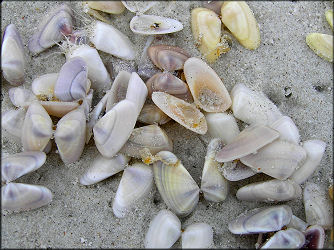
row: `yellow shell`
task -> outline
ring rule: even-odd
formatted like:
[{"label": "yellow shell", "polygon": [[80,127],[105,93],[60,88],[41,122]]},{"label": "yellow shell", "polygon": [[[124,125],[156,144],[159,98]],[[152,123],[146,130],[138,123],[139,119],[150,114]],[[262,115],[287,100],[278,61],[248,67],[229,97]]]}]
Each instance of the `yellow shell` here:
[{"label": "yellow shell", "polygon": [[333,62],[333,36],[331,35],[316,33],[311,33],[306,36],[306,42],[309,47],[319,56],[324,59],[330,62]]},{"label": "yellow shell", "polygon": [[325,12],[325,16],[327,21],[333,30],[333,11],[331,10],[329,10]]}]

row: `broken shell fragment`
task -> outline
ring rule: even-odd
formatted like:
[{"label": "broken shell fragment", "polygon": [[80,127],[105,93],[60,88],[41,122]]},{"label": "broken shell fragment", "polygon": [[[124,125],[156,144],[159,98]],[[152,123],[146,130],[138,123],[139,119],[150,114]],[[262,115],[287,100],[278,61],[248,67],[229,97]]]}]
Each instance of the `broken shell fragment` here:
[{"label": "broken shell fragment", "polygon": [[37,100],[36,96],[28,89],[17,87],[13,87],[15,88],[10,88],[8,92],[9,96],[10,99],[13,105],[20,108],[20,107],[27,108],[33,101]]},{"label": "broken shell fragment", "polygon": [[183,27],[182,23],[177,20],[160,16],[152,15],[138,15],[140,16],[135,16],[131,19],[130,24],[130,28],[134,33],[144,35],[158,35],[172,33],[177,32],[183,29]]},{"label": "broken shell fragment", "polygon": [[300,138],[299,131],[295,124],[290,117],[286,116],[283,116],[270,125],[270,127],[274,129],[280,133],[280,140],[282,140],[290,142],[295,144],[298,145],[300,141]]},{"label": "broken shell fragment", "polygon": [[9,110],[3,113],[2,112],[1,119],[2,128],[12,135],[13,135],[20,138],[21,137],[21,133],[25,117],[26,111],[25,109],[21,108],[20,109],[14,110]]},{"label": "broken shell fragment", "polygon": [[231,106],[232,102],[229,94],[227,90],[222,81],[213,69],[203,61],[198,58],[192,57],[187,60],[184,65],[184,72],[187,83],[194,99],[195,104],[205,111],[210,112],[224,112]]},{"label": "broken shell fragment", "polygon": [[303,248],[312,249],[323,249],[324,244],[325,240],[325,234],[324,230],[321,226],[315,225],[311,225],[313,226],[308,227],[304,234],[306,239]]},{"label": "broken shell fragment", "polygon": [[311,33],[306,36],[306,42],[307,44],[313,51],[316,54],[320,57],[330,62],[333,62],[333,35],[322,34],[318,33]]},{"label": "broken shell fragment", "polygon": [[303,233],[293,228],[290,228],[285,230],[281,230],[277,232],[266,242],[265,242],[261,248],[262,249],[272,248],[277,249],[283,248],[288,249],[298,249],[302,247],[304,245],[305,241],[305,237]]},{"label": "broken shell fragment", "polygon": [[256,172],[254,171],[249,167],[243,164],[240,160],[235,160],[237,161],[228,162],[224,163],[223,167],[221,169],[222,172],[224,177],[228,180],[231,181],[237,181],[245,179],[250,177],[256,174]]},{"label": "broken shell fragment", "polygon": [[[169,208],[179,216],[185,216],[191,213],[194,209],[198,202],[199,198],[199,188],[196,183],[188,172],[184,167],[180,161],[176,157],[173,153],[166,151],[160,151],[156,156],[162,159],[157,161],[153,164],[154,177],[156,185],[162,198]],[[177,160],[175,164],[173,160]],[[172,165],[171,160],[173,163]]]},{"label": "broken shell fragment", "polygon": [[126,94],[126,99],[134,103],[134,104],[137,109],[137,116],[139,115],[142,108],[146,100],[146,99],[148,92],[146,85],[136,72],[132,72],[130,77]]},{"label": "broken shell fragment", "polygon": [[327,21],[333,30],[333,12],[332,10],[328,10],[325,12],[325,16]]},{"label": "broken shell fragment", "polygon": [[122,178],[119,184],[113,204],[113,212],[115,216],[119,218],[123,218],[128,210],[140,200],[147,196],[151,190],[153,185],[153,172],[151,167],[146,165],[142,163],[136,163],[126,168],[123,173]]},{"label": "broken shell fragment", "polygon": [[15,211],[24,211],[37,208],[49,204],[52,200],[52,195],[51,191],[47,188],[42,186],[17,183],[10,183],[0,188],[2,189],[1,201],[2,209],[10,210]]},{"label": "broken shell fragment", "polygon": [[174,120],[183,126],[192,131],[199,134],[205,134],[207,131],[207,124],[204,116],[195,106],[184,101],[169,94],[162,92],[152,92],[152,98],[153,102],[166,114]]},{"label": "broken shell fragment", "polygon": [[138,121],[139,121],[146,124],[156,124],[161,125],[166,123],[172,119],[169,117],[159,109],[156,105],[152,104],[144,104],[143,108],[142,108],[141,112],[138,117]]},{"label": "broken shell fragment", "polygon": [[287,226],[287,228],[293,228],[298,230],[304,233],[309,225],[305,222],[296,216],[294,215],[292,215],[290,223]]},{"label": "broken shell fragment", "polygon": [[45,74],[33,80],[32,85],[31,84],[32,91],[39,100],[46,101],[52,101],[54,98],[54,88],[58,78],[59,74],[60,73],[52,73],[48,74]]},{"label": "broken shell fragment", "polygon": [[125,8],[121,1],[87,1],[89,8],[101,11],[106,13],[113,14],[121,14],[125,9]]},{"label": "broken shell fragment", "polygon": [[170,248],[178,239],[181,235],[181,223],[177,216],[172,213],[171,211],[167,210],[161,210],[153,219],[150,223],[149,228],[146,234],[144,244],[146,248]]},{"label": "broken shell fragment", "polygon": [[248,49],[254,50],[259,47],[260,43],[260,34],[259,27],[252,11],[248,5],[245,1],[224,1],[221,10],[221,18],[223,23],[231,32],[235,38],[239,41],[241,45]]},{"label": "broken shell fragment", "polygon": [[157,4],[157,1],[121,1],[125,8],[132,12],[139,14],[142,14],[149,10],[151,8],[156,4]]},{"label": "broken shell fragment", "polygon": [[213,242],[213,231],[211,226],[206,223],[196,223],[189,225],[182,234],[182,248],[199,248],[203,249],[213,247],[214,243]]},{"label": "broken shell fragment", "polygon": [[1,63],[2,73],[4,77],[11,85],[16,86],[23,84],[25,79],[25,59],[24,50],[21,38],[19,33],[14,24],[9,24],[5,29],[2,42],[1,55]]}]

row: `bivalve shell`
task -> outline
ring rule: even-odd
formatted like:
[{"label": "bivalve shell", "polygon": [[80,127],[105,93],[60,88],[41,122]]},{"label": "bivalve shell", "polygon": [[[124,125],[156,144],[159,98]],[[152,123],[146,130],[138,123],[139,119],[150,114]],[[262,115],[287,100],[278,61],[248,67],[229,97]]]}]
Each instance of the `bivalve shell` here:
[{"label": "bivalve shell", "polygon": [[304,221],[296,216],[294,215],[293,214],[290,222],[287,226],[287,228],[293,228],[298,230],[304,233],[309,225],[309,224]]},{"label": "bivalve shell", "polygon": [[131,12],[133,12],[137,14],[142,14],[149,10],[151,8],[156,4],[157,4],[157,1],[121,1],[122,3],[125,7],[127,9]]},{"label": "bivalve shell", "polygon": [[39,102],[47,112],[50,115],[55,116],[60,118],[67,114],[68,113],[78,108],[80,105],[81,100],[77,101],[70,102],[54,101],[41,101]]},{"label": "bivalve shell", "polygon": [[59,74],[60,73],[52,73],[48,74],[45,74],[33,80],[31,87],[32,87],[32,91],[39,100],[46,101],[50,101],[54,100],[54,88],[58,78]]},{"label": "bivalve shell", "polygon": [[316,225],[311,225],[313,226],[308,227],[304,234],[305,234],[306,241],[304,246],[303,247],[303,248],[312,249],[323,249],[324,244],[325,240],[325,233],[324,229],[320,226]]},{"label": "bivalve shell", "polygon": [[9,96],[10,99],[13,105],[20,108],[20,107],[27,108],[33,101],[37,100],[36,96],[28,89],[23,88],[19,87],[13,87],[15,88],[10,88],[8,92]]},{"label": "bivalve shell", "polygon": [[20,138],[21,137],[21,133],[25,117],[26,111],[25,109],[22,108],[15,110],[9,110],[1,114],[1,122],[2,128],[12,135],[13,135]]},{"label": "bivalve shell", "polygon": [[240,160],[235,160],[237,161],[228,162],[224,163],[223,167],[221,169],[223,175],[227,180],[232,181],[237,181],[245,179],[250,177],[256,174],[256,172],[254,171],[249,167],[243,164]]},{"label": "bivalve shell", "polygon": [[287,249],[298,249],[302,247],[304,245],[305,241],[305,237],[303,233],[293,228],[288,228],[290,229],[282,230],[277,232],[266,242],[264,244],[261,248],[262,249],[272,248],[275,249],[282,249],[280,248]]},{"label": "bivalve shell", "polygon": [[327,21],[333,30],[333,12],[332,10],[328,10],[325,12],[325,16]]},{"label": "bivalve shell", "polygon": [[87,3],[89,7],[90,8],[101,11],[106,13],[113,14],[120,14],[125,10],[125,6],[123,5],[121,1],[87,1]]},{"label": "bivalve shell", "polygon": [[306,42],[307,44],[313,51],[316,54],[320,57],[330,62],[333,62],[333,35],[322,34],[318,33],[311,33],[306,36]]},{"label": "bivalve shell", "polygon": [[170,121],[172,119],[164,113],[154,104],[144,104],[143,108],[142,108],[141,112],[138,117],[138,121],[147,124],[156,124],[161,125],[166,123]]},{"label": "bivalve shell", "polygon": [[145,103],[148,92],[146,85],[136,72],[132,72],[129,81],[126,95],[126,99],[132,102],[133,102],[136,107],[138,115],[137,116],[139,115],[144,104]]},{"label": "bivalve shell", "polygon": [[182,234],[182,248],[199,248],[203,249],[210,248],[214,246],[213,237],[213,231],[211,226],[205,223],[196,223],[189,225]]},{"label": "bivalve shell", "polygon": [[290,117],[286,116],[283,116],[270,125],[269,126],[274,129],[280,133],[280,140],[288,141],[297,145],[299,145],[300,141],[300,138],[299,131],[295,124]]}]

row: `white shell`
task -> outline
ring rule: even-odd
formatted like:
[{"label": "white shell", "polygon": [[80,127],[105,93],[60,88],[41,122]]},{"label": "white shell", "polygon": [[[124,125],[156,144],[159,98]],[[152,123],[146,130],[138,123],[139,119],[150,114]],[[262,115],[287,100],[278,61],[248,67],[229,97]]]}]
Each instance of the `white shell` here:
[{"label": "white shell", "polygon": [[227,162],[222,166],[221,170],[225,178],[230,181],[237,181],[245,179],[250,177],[256,174],[256,172],[254,171],[249,167],[245,165],[241,162],[239,160],[237,161]]},{"label": "white shell", "polygon": [[80,105],[78,101],[69,102],[53,101],[41,101],[39,102],[47,112],[50,115],[58,117],[62,117],[73,110],[77,109]]},{"label": "white shell", "polygon": [[277,249],[285,248],[286,249],[298,249],[302,247],[304,245],[305,241],[305,237],[303,233],[293,228],[289,228],[289,229],[279,231],[274,234],[261,248],[262,249],[272,248]]},{"label": "white shell", "polygon": [[280,133],[280,140],[284,140],[295,144],[298,145],[300,141],[300,138],[299,131],[295,124],[290,117],[286,116],[283,116],[270,125],[269,126],[273,129],[274,129]]},{"label": "white shell", "polygon": [[25,117],[26,111],[25,109],[21,108],[20,109],[14,110],[9,110],[3,113],[2,112],[1,119],[2,128],[12,135],[13,135],[20,138],[21,137],[21,133]]},{"label": "white shell", "polygon": [[156,4],[159,2],[155,1],[121,1],[125,7],[127,9],[132,12],[139,13],[137,14],[142,14],[147,11],[151,8]]},{"label": "white shell", "polygon": [[113,211],[116,217],[121,218],[125,216],[126,212],[140,200],[147,196],[151,190],[153,185],[153,172],[151,166],[148,166],[142,163],[138,163],[127,167],[124,171],[119,185],[116,194],[113,204]]},{"label": "white shell", "polygon": [[17,107],[23,107],[25,108],[29,106],[33,101],[37,100],[36,96],[28,89],[20,88],[21,87],[17,87],[13,88],[10,88],[8,93],[9,95],[9,97],[13,105]]},{"label": "white shell", "polygon": [[138,116],[145,102],[148,92],[146,85],[136,72],[132,72],[128,85],[126,96],[126,99],[134,103],[137,108]]},{"label": "white shell", "polygon": [[149,228],[146,234],[144,244],[146,248],[169,248],[173,246],[173,245],[178,239],[181,235],[181,223],[177,216],[174,215],[171,211],[167,210],[161,210],[153,219],[150,223]]},{"label": "white shell", "polygon": [[52,100],[54,97],[54,87],[58,78],[59,74],[60,73],[51,73],[49,74],[45,74],[33,80],[31,87],[32,87],[32,92],[40,99]]},{"label": "white shell", "polygon": [[130,24],[130,28],[134,33],[144,35],[158,35],[172,33],[179,31],[183,29],[183,27],[182,23],[177,20],[160,16],[152,15],[138,15],[140,16],[135,16],[131,19]]},{"label": "white shell", "polygon": [[52,194],[50,190],[45,187],[37,185],[32,185],[17,183],[10,183],[0,188],[2,189],[1,201],[2,209],[17,211],[23,211],[38,208],[45,205],[49,204],[52,200]]},{"label": "white shell", "polygon": [[305,222],[296,216],[294,215],[293,214],[290,222],[287,226],[287,228],[294,228],[302,232],[305,232],[307,228],[309,225],[309,224]]},{"label": "white shell", "polygon": [[203,249],[213,247],[214,243],[213,242],[213,231],[211,226],[205,223],[194,223],[186,228],[184,232],[182,234],[182,248],[199,248]]}]

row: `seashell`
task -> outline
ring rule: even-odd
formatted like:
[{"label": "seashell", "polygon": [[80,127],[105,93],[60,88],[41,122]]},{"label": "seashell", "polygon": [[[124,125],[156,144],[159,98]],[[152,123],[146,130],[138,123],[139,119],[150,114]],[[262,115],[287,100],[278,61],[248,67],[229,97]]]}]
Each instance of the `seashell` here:
[{"label": "seashell", "polygon": [[303,165],[298,168],[292,175],[290,178],[291,179],[297,183],[300,184],[306,181],[313,173],[320,163],[324,153],[326,145],[326,143],[320,140],[308,140],[303,143],[303,147],[307,154],[306,159]]},{"label": "seashell", "polygon": [[172,142],[168,137],[165,131],[160,128],[159,126],[155,125],[149,125],[133,129],[133,130],[128,140],[122,148],[120,152],[132,157],[141,158],[143,149],[148,149],[152,155],[154,155],[161,151],[173,151],[173,146]]},{"label": "seashell", "polygon": [[284,201],[291,200],[297,198],[301,196],[302,191],[300,186],[294,182],[290,180],[280,181],[282,180],[269,180],[271,181],[266,181],[249,184],[241,188],[237,191],[236,196],[239,200],[250,201],[274,202]]},{"label": "seashell", "polygon": [[233,141],[234,138],[237,137],[240,132],[236,121],[233,115],[224,112],[222,113],[204,113],[207,122],[208,130],[209,135],[213,138],[221,138],[224,144],[227,144]]},{"label": "seashell", "polygon": [[57,145],[60,156],[62,160],[65,164],[73,163],[79,159],[83,151],[85,143],[86,133],[86,117],[84,111],[81,109],[77,109],[68,113],[59,120],[56,131],[54,135],[55,141]]},{"label": "seashell", "polygon": [[101,11],[106,13],[113,14],[121,14],[125,9],[125,8],[121,1],[87,1],[89,8]]},{"label": "seashell", "polygon": [[323,249],[324,244],[325,240],[325,233],[323,228],[317,225],[313,225],[308,228],[307,229],[305,233],[305,243],[303,247],[303,248],[312,249]]},{"label": "seashell", "polygon": [[222,112],[227,110],[231,106],[232,102],[229,94],[226,88],[221,80],[214,70],[202,60],[194,57],[187,60],[184,65],[184,72],[186,80],[194,99],[195,104],[205,111],[210,112]]},{"label": "seashell", "polygon": [[325,191],[317,185],[313,183],[306,183],[303,194],[303,198],[307,223],[311,225],[317,225],[321,226],[326,229],[330,229],[333,225],[333,203],[329,199]]},{"label": "seashell", "polygon": [[95,158],[90,166],[90,167],[80,179],[80,183],[83,185],[91,185],[99,182],[110,177],[111,176],[125,169],[130,159],[127,155],[119,154],[111,158],[107,158],[100,155],[99,155]]},{"label": "seashell", "polygon": [[279,136],[278,132],[266,126],[256,125],[245,128],[237,137],[235,137],[230,143],[225,146],[217,153],[216,160],[219,162],[228,162],[254,153],[261,148],[277,139]]},{"label": "seashell", "polygon": [[9,183],[1,188],[2,190],[1,201],[2,209],[17,211],[24,211],[32,209],[35,209],[48,204],[52,201],[52,195],[51,191],[47,188],[43,186],[37,185],[33,185],[17,183]]},{"label": "seashell", "polygon": [[306,230],[308,226],[308,224],[296,216],[294,215],[292,215],[290,223],[287,226],[287,228],[293,228],[298,230],[304,233]]},{"label": "seashell", "polygon": [[100,153],[105,157],[113,157],[123,146],[129,138],[134,127],[138,116],[137,108],[134,103],[126,99],[121,101],[117,104],[100,119],[95,125],[93,129],[95,143]]},{"label": "seashell", "polygon": [[189,54],[185,51],[182,49],[178,47],[167,45],[153,45],[148,48],[147,53],[150,58],[154,64],[156,66],[162,70],[172,72],[172,71],[179,70],[183,69],[184,64],[187,59],[189,58]]},{"label": "seashell", "polygon": [[305,242],[305,238],[304,234],[297,230],[293,228],[290,228],[285,230],[281,230],[277,232],[266,242],[264,244],[261,248],[262,249],[272,248],[277,249],[283,248],[288,249],[297,249],[301,248],[304,244]]},{"label": "seashell", "polygon": [[30,104],[26,113],[24,121],[22,128],[21,139],[24,151],[42,151],[48,143],[52,135],[52,127],[53,125],[50,117],[42,105],[37,102],[32,102],[34,103]]},{"label": "seashell", "polygon": [[151,190],[153,185],[153,172],[151,167],[146,165],[142,163],[137,163],[127,167],[124,171],[119,185],[116,194],[113,204],[113,212],[115,216],[119,218],[123,218],[128,210],[133,206],[140,200],[147,196]]},{"label": "seashell", "polygon": [[62,5],[50,12],[45,16],[43,20],[41,20],[40,24],[37,30],[30,39],[28,45],[29,50],[33,53],[37,54],[54,45],[58,42],[62,40],[64,36],[68,35],[72,33],[73,19],[72,21],[73,16],[73,12],[69,6],[63,3]]},{"label": "seashell", "polygon": [[201,180],[201,191],[203,192],[205,200],[216,202],[220,202],[225,200],[227,196],[229,187],[228,182],[221,174],[218,169],[220,164],[215,159],[217,151],[223,147],[223,143],[221,139],[216,138],[211,140],[208,146]]},{"label": "seashell", "polygon": [[253,50],[259,47],[260,43],[260,34],[259,27],[252,11],[248,5],[245,1],[224,1],[221,10],[221,18],[224,25],[230,30],[233,35],[239,42],[243,46],[248,49]]},{"label": "seashell", "polygon": [[81,99],[78,103],[78,101],[70,102],[52,101],[41,101],[39,102],[47,112],[50,115],[58,117],[62,117],[68,113],[78,108],[80,105]]},{"label": "seashell", "polygon": [[325,12],[325,16],[327,21],[333,30],[333,12],[332,10],[328,10]]},{"label": "seashell", "polygon": [[255,170],[254,172],[250,167],[248,167],[242,163],[238,160],[236,161],[228,162],[224,163],[223,167],[222,168],[222,173],[225,178],[230,181],[237,181],[245,179],[250,177],[256,174]]},{"label": "seashell", "polygon": [[117,103],[126,98],[127,88],[128,90],[128,84],[131,77],[131,73],[126,71],[121,70],[117,75],[110,89],[106,104],[106,112],[107,112]]},{"label": "seashell", "polygon": [[36,151],[32,151],[30,152],[23,152],[12,155],[2,158],[1,166],[1,170],[2,180],[9,182],[13,181],[18,178],[41,167],[46,161],[46,155],[44,152]]},{"label": "seashell", "polygon": [[48,74],[45,74],[33,80],[31,87],[32,87],[32,91],[38,99],[45,101],[50,101],[54,100],[54,88],[58,78],[59,74],[60,73],[52,73]]},{"label": "seashell", "polygon": [[2,128],[12,135],[16,136],[17,137],[21,137],[21,132],[24,121],[26,110],[22,108],[15,110],[9,110],[3,113],[2,112],[1,119]]},{"label": "seashell", "polygon": [[270,101],[264,94],[260,92],[256,92],[250,89],[243,84],[236,84],[233,88],[231,92],[232,103],[232,107],[233,115],[238,119],[246,123],[251,124],[259,123],[260,124],[270,124],[283,116],[275,104]]},{"label": "seashell", "polygon": [[87,66],[85,62],[82,58],[78,57],[74,57],[67,61],[62,67],[59,73],[56,83],[54,87],[54,93],[55,97],[62,101],[68,101],[66,102],[77,100],[85,97],[88,91],[87,76],[88,75],[87,70]]},{"label": "seashell", "polygon": [[161,125],[166,123],[172,119],[169,117],[159,109],[156,105],[152,104],[144,104],[143,108],[142,108],[141,112],[138,117],[138,121],[139,121],[146,124],[156,124]]},{"label": "seashell", "polygon": [[146,84],[148,91],[148,95],[151,96],[153,92],[158,91],[165,92],[183,100],[189,102],[193,102],[193,99],[188,87],[187,84],[175,76],[168,72],[164,72],[162,73],[158,73],[152,76],[146,83]]},{"label": "seashell", "polygon": [[184,167],[180,161],[176,157],[173,153],[166,151],[160,151],[156,156],[160,158],[160,160],[156,161],[153,165],[154,176],[155,182],[160,194],[164,201],[167,205],[176,215],[181,216],[185,216],[191,213],[194,209],[198,202],[199,198],[199,188],[196,183],[188,172]]},{"label": "seashell", "polygon": [[223,2],[224,1],[203,1],[202,3],[202,7],[205,8],[209,9],[213,11],[217,14],[220,15],[221,13],[221,9]]},{"label": "seashell", "polygon": [[324,59],[330,62],[333,62],[333,35],[322,34],[318,33],[309,33],[306,37],[306,42],[309,47],[313,50],[313,52],[323,59]]},{"label": "seashell", "polygon": [[228,230],[234,234],[252,234],[270,232],[278,231],[279,230],[290,222],[292,214],[292,211],[290,207],[286,205],[282,205],[278,206],[274,206],[259,208],[252,209],[251,211],[242,214],[228,224]]},{"label": "seashell", "polygon": [[204,116],[195,106],[184,101],[169,94],[162,92],[152,92],[152,99],[156,106],[162,110],[166,114],[171,118],[183,126],[192,131],[199,134],[205,134],[207,131],[207,124]]},{"label": "seashell", "polygon": [[174,215],[171,211],[167,210],[161,210],[153,219],[150,223],[149,228],[146,234],[144,244],[146,248],[169,248],[173,246],[173,245],[178,239],[181,235],[181,223],[177,216]]},{"label": "seashell", "polygon": [[142,1],[121,1],[125,8],[132,12],[139,13],[137,14],[142,14],[149,10],[151,8],[158,3],[156,2],[158,1],[148,1],[150,2]]},{"label": "seashell", "polygon": [[145,45],[141,53],[140,59],[138,63],[137,64],[137,72],[140,77],[144,80],[146,80],[156,73],[160,72],[153,64],[149,58],[147,53],[148,49],[152,43],[155,39],[155,35],[148,35],[146,40]]},{"label": "seashell", "polygon": [[13,24],[8,24],[5,29],[2,42],[1,55],[1,63],[2,73],[4,77],[11,85],[16,86],[23,84],[25,79],[25,58],[24,49],[20,35],[15,25]]},{"label": "seashell", "polygon": [[306,157],[306,151],[301,147],[297,145],[284,141],[277,140],[266,146],[262,148],[255,154],[251,154],[239,159],[244,164],[250,167],[257,172],[261,172],[280,180],[284,180],[291,176],[294,171],[303,164]]},{"label": "seashell", "polygon": [[183,29],[183,24],[177,20],[160,16],[152,15],[138,15],[140,16],[135,16],[131,19],[130,24],[130,28],[134,33],[144,35],[158,35],[172,33],[177,32]]},{"label": "seashell", "polygon": [[88,35],[90,39],[90,41],[94,44],[95,48],[102,51],[125,60],[134,60],[136,55],[135,48],[134,50],[134,45],[127,36],[110,24],[105,23],[100,21],[94,21],[89,29]]},{"label": "seashell", "polygon": [[137,113],[138,111],[137,118],[143,106],[146,100],[146,99],[148,92],[147,88],[145,84],[136,72],[132,72],[131,75],[130,79],[128,83],[128,86],[126,94],[126,99],[134,103],[137,108]]},{"label": "seashell", "polygon": [[13,87],[15,88],[10,88],[8,93],[9,95],[9,97],[13,105],[20,108],[20,107],[27,108],[33,101],[37,100],[36,96],[28,89],[26,89],[18,87]]},{"label": "seashell", "polygon": [[110,17],[109,19],[108,14],[105,13],[94,9],[89,7],[88,2],[82,2],[83,6],[83,12],[86,13],[100,21],[104,22],[108,24],[111,24]]},{"label": "seashell", "polygon": [[300,139],[299,131],[295,124],[290,117],[286,116],[283,116],[270,125],[269,126],[273,129],[274,129],[280,133],[280,140],[289,141],[287,142],[293,143],[297,145],[299,145]]},{"label": "seashell", "polygon": [[183,233],[182,234],[182,248],[199,248],[203,249],[212,247],[214,245],[213,238],[213,231],[211,226],[206,223],[194,223],[187,227]]}]

